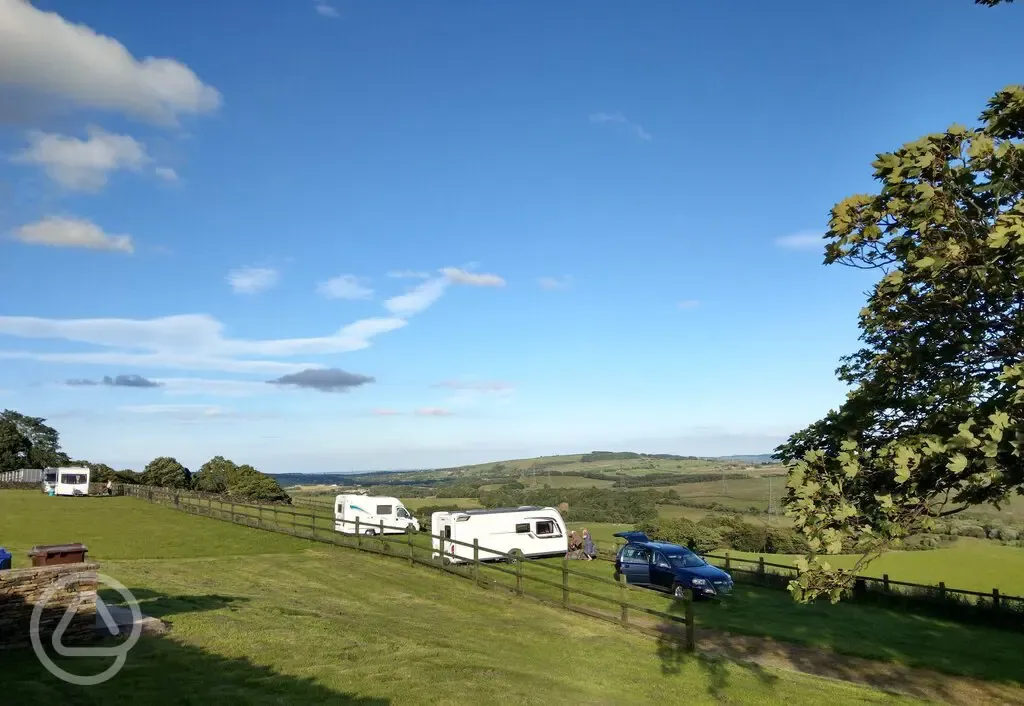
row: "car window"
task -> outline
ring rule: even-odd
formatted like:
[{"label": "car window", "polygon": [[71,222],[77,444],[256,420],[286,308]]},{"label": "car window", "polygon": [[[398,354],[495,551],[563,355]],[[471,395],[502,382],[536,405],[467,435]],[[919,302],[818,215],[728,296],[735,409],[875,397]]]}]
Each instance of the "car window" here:
[{"label": "car window", "polygon": [[689,552],[676,555],[672,555],[668,557],[671,564],[677,568],[691,568],[703,566],[707,563],[703,559],[695,554]]}]

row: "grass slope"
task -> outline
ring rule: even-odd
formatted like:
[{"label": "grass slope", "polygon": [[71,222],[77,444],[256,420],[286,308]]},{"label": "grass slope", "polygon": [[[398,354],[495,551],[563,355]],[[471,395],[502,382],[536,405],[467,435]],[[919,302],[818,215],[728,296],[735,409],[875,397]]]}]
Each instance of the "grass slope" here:
[{"label": "grass slope", "polygon": [[[696,704],[871,704],[914,703],[869,690],[801,675],[681,656],[648,638],[611,625],[476,587],[459,579],[380,558],[162,509],[132,500],[92,499],[75,508],[77,527],[61,519],[67,508],[33,494],[0,491],[0,538],[27,547],[41,534],[63,542],[73,538],[53,534],[77,528],[76,538],[96,546],[105,571],[123,582],[141,599],[143,610],[173,624],[169,636],[142,639],[129,654],[125,667],[112,681],[86,689],[65,684],[47,674],[28,650],[4,654],[3,702],[43,704],[284,704],[459,704],[469,702],[531,704],[608,704],[655,703],[679,697]],[[59,659],[67,670],[94,674],[107,666],[107,660]],[[147,534],[146,541],[128,540],[130,533]],[[134,553],[168,558],[132,559]]]}]

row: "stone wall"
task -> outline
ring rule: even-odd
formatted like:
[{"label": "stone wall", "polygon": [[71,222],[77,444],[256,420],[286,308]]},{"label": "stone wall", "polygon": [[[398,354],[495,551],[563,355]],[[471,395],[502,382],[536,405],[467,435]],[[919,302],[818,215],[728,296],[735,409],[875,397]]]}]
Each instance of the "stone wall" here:
[{"label": "stone wall", "polygon": [[70,583],[55,592],[43,609],[38,629],[44,645],[69,608],[75,602],[80,603],[74,616],[61,639],[62,645],[86,639],[93,633],[96,617],[97,562],[80,563],[0,571],[0,649],[30,645],[31,616],[37,602],[49,588],[64,577],[77,575]]}]

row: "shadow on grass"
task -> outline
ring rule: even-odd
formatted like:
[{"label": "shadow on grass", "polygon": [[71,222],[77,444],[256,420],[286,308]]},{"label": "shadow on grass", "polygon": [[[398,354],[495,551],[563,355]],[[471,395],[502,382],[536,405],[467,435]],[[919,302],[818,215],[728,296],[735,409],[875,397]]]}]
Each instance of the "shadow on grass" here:
[{"label": "shadow on grass", "polygon": [[[663,674],[677,673],[685,659],[694,659],[709,674],[709,695],[719,699],[728,679],[727,664],[750,670],[767,685],[778,679],[764,667],[783,669],[864,685],[892,694],[901,694],[924,700],[975,706],[979,704],[1024,704],[1024,691],[1011,684],[989,683],[910,668],[896,661],[879,661],[844,655],[815,645],[827,634],[829,640],[840,642],[853,626],[828,609],[833,621],[829,626],[818,624],[806,631],[807,643],[781,641],[751,634],[738,634],[698,628],[696,638],[699,657],[694,657],[685,652],[685,634],[682,625],[663,620],[657,627],[659,632],[657,652]],[[760,592],[744,593],[719,601],[698,601],[694,608],[698,616],[739,607],[731,601],[745,601],[744,608],[749,610],[766,597]],[[931,649],[939,651],[953,649],[962,626],[928,625],[933,631],[947,626],[951,634],[933,634]],[[886,646],[886,625],[875,625],[877,644],[890,660],[898,660],[902,646]],[[679,616],[684,613],[683,601],[673,601],[665,611]],[[807,627],[796,626],[792,633],[802,633]],[[815,606],[793,607],[799,609],[815,610]],[[765,634],[775,630],[765,624]]]},{"label": "shadow on grass", "polygon": [[[135,598],[139,608],[144,615],[162,619],[185,613],[203,612],[221,609],[237,610],[236,605],[248,602],[249,598],[216,594],[202,595],[187,595],[173,596],[143,588],[132,588],[128,589]],[[115,591],[107,589],[99,591],[99,596],[109,605],[123,604],[123,598]]]},{"label": "shadow on grass", "polygon": [[[686,652],[686,631],[684,625],[668,620],[662,620],[656,628],[658,634],[656,651],[663,676],[672,676],[681,673],[684,663],[694,663],[706,674],[708,681],[708,695],[717,700],[726,699],[725,692],[728,685],[730,666],[743,669],[757,677],[763,687],[772,688],[780,677],[770,673],[756,662],[727,660],[720,656]],[[685,605],[683,601],[673,600],[665,612],[682,617],[685,613]]]},{"label": "shadow on grass", "polygon": [[[121,671],[106,683],[85,687],[65,683],[48,672],[36,658],[31,649],[12,650],[3,654],[3,702],[12,704],[126,706],[137,704],[152,706],[194,704],[241,704],[263,706],[286,704],[333,704],[357,706],[389,706],[390,700],[338,691],[309,678],[283,674],[245,658],[228,658],[178,642],[171,636],[142,638],[131,650]],[[72,674],[93,675],[101,673],[111,665],[111,658],[57,658],[53,661]]]}]

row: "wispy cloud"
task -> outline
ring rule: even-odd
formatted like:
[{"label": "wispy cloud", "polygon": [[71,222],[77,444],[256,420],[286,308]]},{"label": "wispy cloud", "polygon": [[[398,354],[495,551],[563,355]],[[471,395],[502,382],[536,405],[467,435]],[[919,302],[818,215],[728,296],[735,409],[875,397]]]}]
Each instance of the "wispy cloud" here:
[{"label": "wispy cloud", "polygon": [[638,138],[645,141],[650,141],[653,137],[643,126],[630,120],[620,112],[611,113],[603,112],[599,112],[589,115],[589,121],[594,124],[603,124],[619,126],[631,133]]},{"label": "wispy cloud", "polygon": [[235,292],[241,294],[256,294],[268,290],[277,284],[279,280],[279,274],[277,269],[246,266],[232,270],[227,275],[226,280]]},{"label": "wispy cloud", "polygon": [[372,298],[373,290],[360,284],[356,276],[349,274],[345,274],[330,279],[319,284],[317,288],[320,293],[327,298],[355,300]]},{"label": "wispy cloud", "polygon": [[408,292],[388,299],[384,302],[385,308],[391,313],[397,316],[409,316],[417,314],[425,310],[442,297],[448,285],[448,281],[442,278],[425,281]]},{"label": "wispy cloud", "polygon": [[462,391],[469,391],[498,394],[503,394],[514,391],[515,387],[511,383],[499,381],[448,380],[435,384],[436,387]]},{"label": "wispy cloud", "polygon": [[73,248],[120,252],[130,254],[134,252],[134,245],[131,235],[106,234],[103,229],[87,220],[82,219],[48,216],[39,221],[21,226],[14,231],[13,237],[24,244],[63,248]]},{"label": "wispy cloud", "polygon": [[33,339],[57,339],[114,349],[110,350],[52,353],[21,351],[0,351],[0,359],[25,359],[56,363],[92,364],[122,367],[201,370],[285,375],[323,366],[312,362],[304,362],[251,359],[258,357],[289,357],[303,355],[326,355],[360,350],[368,347],[376,336],[405,326],[408,322],[399,318],[372,318],[359,320],[325,336],[288,339],[245,340],[225,337],[223,324],[207,314],[185,314],[151,319],[53,319],[0,316],[0,334]]},{"label": "wispy cloud", "polygon": [[551,290],[569,289],[574,284],[574,278],[570,275],[564,275],[562,276],[547,276],[538,278],[538,284],[542,289]]},{"label": "wispy cloud", "polygon": [[190,405],[155,404],[151,405],[133,405],[120,407],[119,410],[133,416],[157,417],[165,420],[189,424],[194,423],[205,423],[221,421],[234,421],[264,419],[269,418],[273,415],[241,411],[214,405],[204,405],[200,404]]},{"label": "wispy cloud", "polygon": [[315,10],[319,15],[330,18],[338,18],[340,14],[337,9],[325,2],[319,1],[315,3]]},{"label": "wispy cloud", "polygon": [[156,167],[154,170],[155,175],[166,182],[175,183],[179,181],[179,176],[173,168],[167,167]]},{"label": "wispy cloud", "polygon": [[402,411],[386,408],[375,408],[370,412],[375,416],[397,416],[402,414]]},{"label": "wispy cloud", "polygon": [[502,277],[494,274],[486,274],[470,272],[464,269],[452,267],[445,267],[440,270],[442,274],[450,281],[454,283],[471,286],[500,287],[505,286],[506,282]]},{"label": "wispy cloud", "polygon": [[416,410],[415,413],[418,416],[422,416],[439,417],[450,416],[454,414],[452,411],[442,408],[436,407],[423,407]]},{"label": "wispy cloud", "polygon": [[431,276],[428,272],[408,270],[395,270],[387,272],[387,277],[401,279],[426,279]]},{"label": "wispy cloud", "polygon": [[680,300],[676,305],[678,309],[691,309],[698,308],[701,303],[699,300],[693,299]]},{"label": "wispy cloud", "polygon": [[823,237],[823,233],[819,231],[803,231],[776,238],[774,242],[776,246],[787,249],[815,249],[824,250],[825,241]]}]

